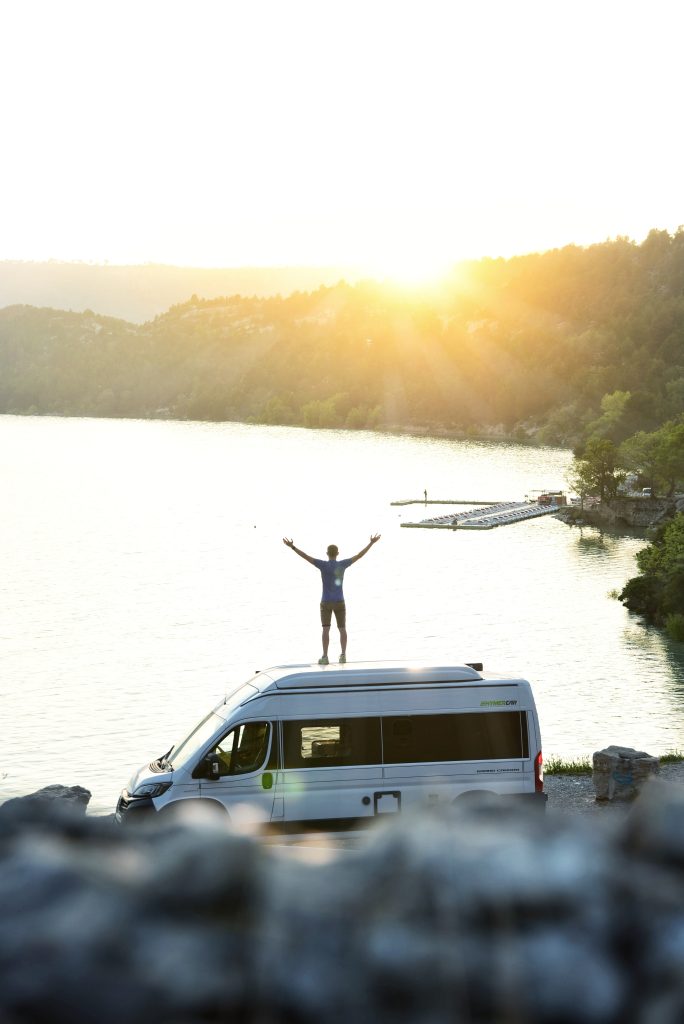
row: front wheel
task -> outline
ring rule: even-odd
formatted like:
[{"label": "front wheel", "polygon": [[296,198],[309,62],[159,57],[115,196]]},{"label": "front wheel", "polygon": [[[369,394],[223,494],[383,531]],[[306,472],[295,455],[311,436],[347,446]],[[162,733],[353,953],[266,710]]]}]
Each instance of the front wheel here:
[{"label": "front wheel", "polygon": [[205,825],[213,825],[226,824],[230,819],[229,813],[218,801],[210,799],[189,799],[172,801],[159,811],[159,823],[193,827]]}]

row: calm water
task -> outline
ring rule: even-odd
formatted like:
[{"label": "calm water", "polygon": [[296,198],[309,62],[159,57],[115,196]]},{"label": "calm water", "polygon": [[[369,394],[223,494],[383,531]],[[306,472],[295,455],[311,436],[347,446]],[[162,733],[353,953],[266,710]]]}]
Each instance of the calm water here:
[{"label": "calm water", "polygon": [[[564,486],[567,451],[458,441],[221,424],[0,417],[0,467],[3,485],[0,655],[3,747],[0,799],[53,782],[84,785],[93,791],[92,811],[109,812],[133,768],[168,749],[234,683],[269,665],[314,660],[319,657],[319,574],[282,545],[283,534],[317,557],[334,541],[344,557],[356,553],[376,531],[383,540],[346,575],[350,659],[482,660],[488,668],[520,672],[535,684],[546,754],[576,757],[613,742],[661,753],[684,744],[684,648],[643,627],[606,595],[632,575],[639,538],[600,538],[596,531],[571,529],[550,517],[482,533],[400,529],[400,522],[423,518],[423,506],[391,507],[391,500],[422,495],[480,500],[521,498],[534,489]],[[339,653],[334,629],[331,656]]]}]

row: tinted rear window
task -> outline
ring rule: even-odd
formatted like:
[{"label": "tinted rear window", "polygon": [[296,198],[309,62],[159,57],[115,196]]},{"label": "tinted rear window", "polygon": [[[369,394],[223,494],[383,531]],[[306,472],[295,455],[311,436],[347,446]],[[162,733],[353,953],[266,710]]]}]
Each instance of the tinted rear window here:
[{"label": "tinted rear window", "polygon": [[449,761],[482,760],[529,757],[526,712],[499,712],[386,717],[382,718],[384,764]]},{"label": "tinted rear window", "polygon": [[337,718],[283,722],[284,764],[285,769],[363,765],[437,762],[525,758],[529,756],[526,712],[504,712],[470,713],[369,718]]}]

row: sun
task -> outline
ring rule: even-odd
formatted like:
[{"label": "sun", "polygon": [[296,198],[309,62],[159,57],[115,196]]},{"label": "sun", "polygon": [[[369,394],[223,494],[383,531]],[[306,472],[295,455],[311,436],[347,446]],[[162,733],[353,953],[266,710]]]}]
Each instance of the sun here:
[{"label": "sun", "polygon": [[364,266],[364,271],[375,279],[407,289],[422,289],[438,285],[449,273],[455,261],[445,256],[416,251],[386,253],[373,259]]}]

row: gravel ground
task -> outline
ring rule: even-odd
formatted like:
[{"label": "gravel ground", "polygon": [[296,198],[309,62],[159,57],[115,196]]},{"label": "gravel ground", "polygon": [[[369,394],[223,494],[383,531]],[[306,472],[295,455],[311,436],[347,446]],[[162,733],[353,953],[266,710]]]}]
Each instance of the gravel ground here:
[{"label": "gravel ground", "polygon": [[[596,802],[593,783],[591,775],[547,775],[544,779],[544,790],[548,794],[547,813],[564,813],[569,812],[603,816],[626,812],[632,806],[630,802],[619,801],[603,802]],[[684,784],[684,762],[661,765],[658,777],[665,781]]]}]

